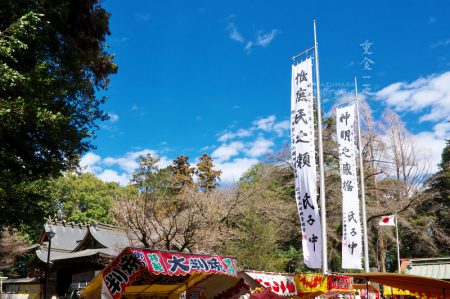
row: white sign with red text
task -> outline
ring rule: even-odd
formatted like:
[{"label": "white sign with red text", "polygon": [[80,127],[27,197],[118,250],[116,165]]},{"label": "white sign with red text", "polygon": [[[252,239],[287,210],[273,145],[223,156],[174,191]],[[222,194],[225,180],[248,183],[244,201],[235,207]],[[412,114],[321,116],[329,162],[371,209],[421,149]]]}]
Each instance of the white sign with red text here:
[{"label": "white sign with red text", "polygon": [[284,296],[296,296],[297,292],[296,287],[294,281],[294,276],[286,274],[276,274],[256,272],[244,272],[265,287],[270,288],[274,292],[279,295]]}]

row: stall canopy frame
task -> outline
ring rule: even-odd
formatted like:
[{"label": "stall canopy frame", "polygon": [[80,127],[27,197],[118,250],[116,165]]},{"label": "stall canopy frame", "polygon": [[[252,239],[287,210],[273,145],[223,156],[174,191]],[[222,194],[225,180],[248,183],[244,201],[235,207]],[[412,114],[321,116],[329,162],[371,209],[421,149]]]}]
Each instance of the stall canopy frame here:
[{"label": "stall canopy frame", "polygon": [[408,290],[434,296],[442,296],[442,298],[448,298],[450,293],[450,282],[445,281],[436,279],[413,275],[392,273],[347,273],[344,275],[348,275],[353,277],[363,279],[367,281],[373,282],[403,290]]}]

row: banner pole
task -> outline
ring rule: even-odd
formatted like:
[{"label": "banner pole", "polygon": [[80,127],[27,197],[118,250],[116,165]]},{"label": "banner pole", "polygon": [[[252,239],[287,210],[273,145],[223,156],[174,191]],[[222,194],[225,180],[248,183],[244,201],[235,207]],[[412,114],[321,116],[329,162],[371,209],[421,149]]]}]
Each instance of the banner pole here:
[{"label": "banner pole", "polygon": [[321,222],[322,244],[322,270],[323,274],[328,274],[327,253],[327,240],[326,219],[325,198],[324,175],[324,162],[323,155],[322,132],[321,98],[320,89],[319,59],[318,49],[318,45],[316,31],[316,22],[314,19],[314,39],[315,61],[316,88],[317,98],[318,139],[319,149],[320,188],[320,202]]},{"label": "banner pole", "polygon": [[304,55],[308,53],[315,48],[313,47],[310,48],[301,53],[297,55],[292,58],[293,61],[300,57],[300,56]]},{"label": "banner pole", "polygon": [[395,216],[395,225],[396,233],[397,251],[397,257],[398,271],[399,275],[401,273],[400,264],[400,258],[399,241],[398,224],[398,214],[396,211]]},{"label": "banner pole", "polygon": [[363,233],[364,247],[364,267],[366,272],[370,272],[369,263],[368,243],[367,220],[366,210],[365,195],[364,172],[363,164],[362,145],[361,139],[360,118],[359,107],[358,90],[357,79],[356,76],[354,80],[355,82],[355,92],[356,108],[357,122],[358,146],[359,150],[360,178],[361,200],[362,208]]}]

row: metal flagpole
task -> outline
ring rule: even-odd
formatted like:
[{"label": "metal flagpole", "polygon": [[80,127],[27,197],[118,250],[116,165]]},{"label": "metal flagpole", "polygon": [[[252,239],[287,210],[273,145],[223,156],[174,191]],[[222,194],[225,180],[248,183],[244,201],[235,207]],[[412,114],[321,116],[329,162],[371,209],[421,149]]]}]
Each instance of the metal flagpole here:
[{"label": "metal flagpole", "polygon": [[396,233],[397,251],[397,255],[398,271],[399,275],[401,273],[400,264],[400,258],[399,241],[398,224],[398,215],[396,211],[395,216],[395,223]]},{"label": "metal flagpole", "polygon": [[367,222],[365,196],[364,171],[363,165],[362,144],[361,139],[360,118],[359,109],[358,90],[357,79],[355,76],[355,92],[356,108],[357,122],[358,146],[359,150],[360,178],[361,200],[362,210],[363,232],[364,252],[364,267],[366,272],[370,272],[369,265],[368,241]]},{"label": "metal flagpole", "polygon": [[316,88],[317,98],[318,139],[319,149],[320,188],[320,202],[321,220],[322,242],[322,271],[324,274],[328,274],[327,255],[327,245],[326,222],[325,195],[324,178],[324,162],[323,155],[322,132],[322,126],[321,103],[320,86],[319,63],[319,59],[317,38],[316,31],[316,22],[314,19],[314,39],[315,61]]}]

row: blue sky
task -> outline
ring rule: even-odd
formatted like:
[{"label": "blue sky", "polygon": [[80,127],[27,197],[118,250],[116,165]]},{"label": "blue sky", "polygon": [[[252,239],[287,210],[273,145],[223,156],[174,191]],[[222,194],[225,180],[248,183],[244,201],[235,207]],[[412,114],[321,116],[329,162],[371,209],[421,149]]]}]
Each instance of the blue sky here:
[{"label": "blue sky", "polygon": [[[177,155],[189,155],[193,163],[204,152],[213,156],[218,167],[223,170],[223,182],[234,183],[246,169],[289,142],[290,82],[291,57],[313,45],[312,23],[317,20],[324,111],[328,113],[333,105],[347,92],[352,90],[352,83],[355,76],[372,91],[367,100],[376,114],[389,107],[400,114],[408,129],[416,136],[418,143],[428,146],[436,164],[449,132],[450,96],[450,1],[285,1],[276,3],[267,1],[104,1],[103,5],[111,14],[110,25],[111,35],[108,39],[109,52],[115,53],[120,72],[111,79],[111,88],[105,93],[109,98],[103,109],[111,115],[110,121],[101,123],[94,143],[98,148],[82,157],[81,166],[106,181],[116,181],[125,185],[136,165],[136,158],[142,153],[151,153],[161,157],[161,166],[167,165]],[[366,54],[360,45],[366,41],[372,43]],[[364,58],[370,59],[370,70],[364,70]]]}]

